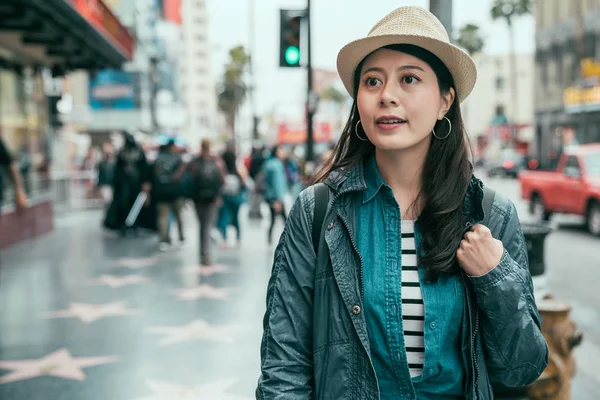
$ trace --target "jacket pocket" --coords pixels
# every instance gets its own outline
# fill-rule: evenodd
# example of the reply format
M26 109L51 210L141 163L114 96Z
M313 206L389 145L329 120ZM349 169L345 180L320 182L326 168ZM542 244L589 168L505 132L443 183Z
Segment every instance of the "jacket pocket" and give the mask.
M350 345L348 341L341 340L339 341L333 341L326 345L315 349L314 358L315 400L330 400L351 399L349 380L349 369Z
M313 346L315 352L319 349L329 346L333 343L348 342L352 327L352 323L344 306L343 300L336 282L334 278L315 279L314 287L313 320L314 329L313 332Z

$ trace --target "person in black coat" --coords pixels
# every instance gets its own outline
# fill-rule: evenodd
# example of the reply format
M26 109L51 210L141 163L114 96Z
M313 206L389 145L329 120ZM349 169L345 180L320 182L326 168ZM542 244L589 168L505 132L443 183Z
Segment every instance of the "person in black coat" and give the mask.
M124 223L138 196L142 190L148 194L148 200L132 227L135 231L139 227L156 230L156 216L152 217L152 212L147 208L150 204L150 190L151 188L150 169L143 150L136 142L134 138L130 133L123 132L125 143L123 147L118 154L115 167L113 181L113 199L104 222L104 226L109 229L118 230L122 235L126 234L128 228Z

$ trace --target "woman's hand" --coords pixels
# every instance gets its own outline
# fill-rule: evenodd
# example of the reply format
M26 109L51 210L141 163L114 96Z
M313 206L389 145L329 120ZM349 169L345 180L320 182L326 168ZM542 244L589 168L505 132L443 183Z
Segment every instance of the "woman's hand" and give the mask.
M485 225L477 224L470 229L465 235L456 254L460 266L468 275L476 277L485 275L499 264L504 252L504 248L502 242L493 238L490 230Z

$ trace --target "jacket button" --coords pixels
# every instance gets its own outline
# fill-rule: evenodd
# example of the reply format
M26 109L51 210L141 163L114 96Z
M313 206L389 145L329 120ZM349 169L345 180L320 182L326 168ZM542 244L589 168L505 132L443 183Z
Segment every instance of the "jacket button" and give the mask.
M433 376L437 375L437 371L434 369L429 369L428 374L429 376Z
M433 330L435 330L437 325L436 324L435 322L431 322L430 324L430 328Z
M333 228L334 224L334 222L330 222L328 226L327 227L328 230L331 230Z
M356 315L360 314L361 310L360 306L356 305L354 307L353 305L352 311L354 315Z

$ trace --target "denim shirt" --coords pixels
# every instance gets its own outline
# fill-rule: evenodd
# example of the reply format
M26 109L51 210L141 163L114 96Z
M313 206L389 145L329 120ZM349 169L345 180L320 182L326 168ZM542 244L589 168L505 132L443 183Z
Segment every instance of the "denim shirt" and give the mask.
M460 334L465 300L459 276L441 278L435 283L427 283L424 278L426 270L419 265L419 274L425 313L424 333L425 351L423 375L411 379L407 361L402 323L401 284L401 217L400 210L391 190L379 174L374 155L365 162L365 181L368 189L362 194L362 204L357 211L357 245L363 261L364 313L371 346L370 350L380 389L381 400L392 399L453 399L464 398L464 380L465 374L462 359ZM415 226L415 242L418 253L420 238L417 219Z

